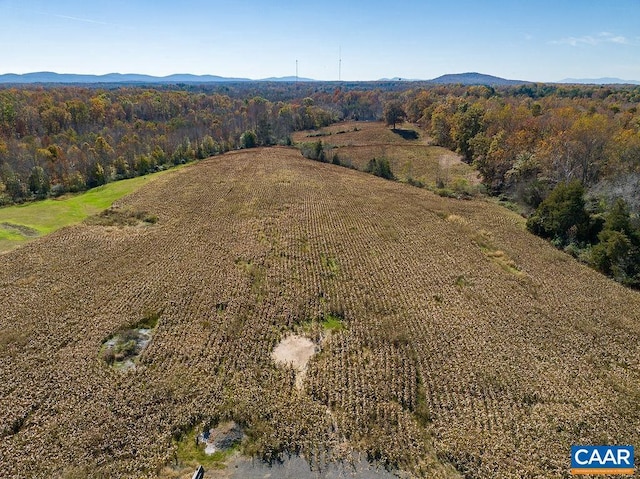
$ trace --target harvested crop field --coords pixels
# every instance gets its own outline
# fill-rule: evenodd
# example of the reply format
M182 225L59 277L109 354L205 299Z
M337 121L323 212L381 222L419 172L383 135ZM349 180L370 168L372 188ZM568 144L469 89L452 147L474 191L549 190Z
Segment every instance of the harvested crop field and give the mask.
M0 257L0 454L3 477L154 477L167 471L194 470L177 455L179 441L191 431L233 421L244 429L244 452L269 460L299 454L315 465L365 454L371 461L421 477L567 477L572 443L640 444L640 294L614 283L526 232L522 218L489 202L447 200L424 190L344 168L303 159L296 149L273 148L235 152L174 171L115 204L118 209L147 212L158 220L147 226L106 226L97 222L65 228ZM136 360L136 367L118 371L99 355L104 341L151 315L158 320L152 338ZM283 339L300 334L323 346L307 363L303 389L296 388L296 369L274 362L272 352ZM322 322L336 316L345 325L322 339Z

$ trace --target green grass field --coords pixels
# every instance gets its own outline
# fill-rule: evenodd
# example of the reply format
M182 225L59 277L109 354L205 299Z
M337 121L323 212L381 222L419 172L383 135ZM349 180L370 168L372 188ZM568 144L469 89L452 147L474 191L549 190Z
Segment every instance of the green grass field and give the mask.
M0 253L8 251L38 237L51 233L63 227L79 223L88 217L108 208L117 200L156 179L167 172L161 172L149 175L110 183L79 194L68 195L55 199L50 199L13 206L0 209Z

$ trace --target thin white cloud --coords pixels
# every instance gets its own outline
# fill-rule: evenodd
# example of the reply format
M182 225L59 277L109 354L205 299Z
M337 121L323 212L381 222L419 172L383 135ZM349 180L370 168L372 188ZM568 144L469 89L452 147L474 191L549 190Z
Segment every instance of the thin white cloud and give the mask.
M589 35L578 37L566 37L559 40L554 40L549 43L553 44L576 46L585 45L594 46L602 44L611 43L627 45L632 43L625 37L608 32L601 32L595 36Z
M70 16L58 14L51 14L51 16L58 18L71 20L81 22L94 24L105 25L109 25L111 24L105 22L89 19Z
M98 25L112 26L117 27L121 27L121 25L110 23L92 19L72 16L60 14L41 12L34 12L40 15L47 16L67 20Z
M603 40L605 42L621 44L630 44L631 42L625 37L621 35L616 35L612 33L606 32L602 32L599 34L599 38Z

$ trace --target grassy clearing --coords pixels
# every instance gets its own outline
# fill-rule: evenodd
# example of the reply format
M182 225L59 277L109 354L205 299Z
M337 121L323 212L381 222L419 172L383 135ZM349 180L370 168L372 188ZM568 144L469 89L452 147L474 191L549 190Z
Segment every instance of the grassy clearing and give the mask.
M0 251L7 251L18 245L26 240L26 237L17 232L12 229L6 229L0 225Z
M329 313L323 317L322 324L323 330L334 331L339 331L345 329L345 326L343 320L340 316Z
M296 143L322 140L323 143L334 145L338 147L349 146L357 146L379 144L391 144L400 145L408 143L401 136L396 134L382 122L353 122L348 122L338 123L318 130L297 132L293 134L293 139ZM403 124L403 128L408 126Z
M0 209L0 253L8 251L37 237L49 234L63 227L79 223L88 217L108 208L117 200L135 191L158 178L166 172L161 172L154 174L110 183L76 195L66 195L57 199L51 199L7 207ZM26 234L29 230L34 234Z

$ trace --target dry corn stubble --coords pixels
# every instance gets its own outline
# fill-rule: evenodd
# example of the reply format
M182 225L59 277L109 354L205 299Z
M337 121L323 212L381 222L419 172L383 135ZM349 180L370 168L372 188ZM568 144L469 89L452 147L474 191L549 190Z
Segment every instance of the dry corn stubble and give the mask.
M487 202L444 200L426 191L341 168L302 159L295 150L276 148L233 153L194 165L119 202L122 207L155 215L157 222L145 228L117 228L86 224L62 230L0 258L0 454L4 477L63 477L78 466L108 477L152 477L175 460L175 439L193 426L216 420L235 420L245 428L250 440L245 449L267 459L298 451L317 463L354 451L425 477L455 477L448 461L467 477L548 477L565 475L569 445L577 442L638 444L638 425L640 296L573 262L523 230L521 219ZM308 365L304 389L295 389L295 370L276 365L270 356L278 343L305 323L339 310L348 328L330 335ZM150 344L140 355L136 368L121 374L98 358L102 341L152 310L163 313ZM491 231L492 246L514 261L522 275L515 275L499 267L477 245L476 231Z

